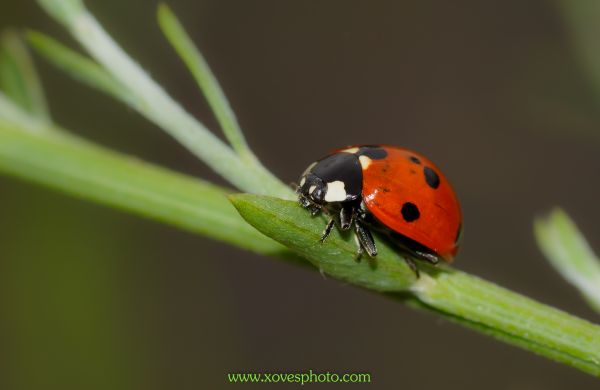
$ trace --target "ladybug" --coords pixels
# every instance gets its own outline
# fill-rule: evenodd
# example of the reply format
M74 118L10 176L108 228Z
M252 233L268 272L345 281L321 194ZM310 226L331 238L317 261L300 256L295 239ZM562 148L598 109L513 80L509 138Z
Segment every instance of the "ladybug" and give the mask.
M297 192L300 205L315 215L322 210L331 217L320 238L322 243L328 236L336 223L342 231L353 228L357 239L359 257L364 251L372 258L378 254L371 230L375 230L386 234L405 255L406 262L418 277L418 270L412 258L436 264L441 260L451 263L457 252L462 232L462 220L459 202L449 182L436 166L424 156L408 149L387 145L360 145L338 150L310 165L301 176Z

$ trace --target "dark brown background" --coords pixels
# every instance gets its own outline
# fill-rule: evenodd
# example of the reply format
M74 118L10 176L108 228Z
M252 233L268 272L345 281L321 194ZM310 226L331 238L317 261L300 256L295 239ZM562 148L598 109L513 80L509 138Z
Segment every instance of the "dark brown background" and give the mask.
M565 206L596 248L600 248L600 218L598 173L600 142L598 102L577 57L559 8L552 2L397 1L210 1L174 0L169 2L207 57L229 97L252 147L270 169L287 182L294 181L308 163L335 147L357 143L389 143L411 147L431 157L453 182L463 205L465 221L464 246L455 266L596 322L598 318L542 257L533 240L532 219L555 205ZM0 178L0 326L1 358L0 387L11 389L73 388L100 389L203 389L224 387L227 371L370 371L374 388L443 389L584 389L598 386L594 378L407 308L395 302L288 265L12 179ZM187 173L222 182L161 131L121 105L82 86L38 60L54 116L64 126L95 141ZM214 129L214 122L194 83L157 29L154 1L89 1L87 5L123 47L191 111ZM31 1L3 1L0 26L35 27L73 44L72 40Z

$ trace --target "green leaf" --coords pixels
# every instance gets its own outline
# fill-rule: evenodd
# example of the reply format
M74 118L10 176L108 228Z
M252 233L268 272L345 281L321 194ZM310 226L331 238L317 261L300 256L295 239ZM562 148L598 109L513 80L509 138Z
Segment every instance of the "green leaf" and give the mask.
M313 218L296 203L268 197L244 194L246 195L232 195L230 199L244 218L261 232L306 257L327 275L366 288L383 292L402 292L401 298L412 306L432 311L460 324L533 352L570 365L595 375L600 375L600 327L578 318L478 278L447 267L427 267L421 263L421 276L418 280L405 264L401 256L381 238L377 236L377 244L380 252L375 259L363 259L359 262L355 258L356 247L350 234L342 235L335 230L325 243L319 244L319 237L326 220L320 217Z
M342 235L337 228L333 230L329 238L323 244L319 240L326 221L322 216L312 218L308 217L309 213L294 202L268 197L243 194L230 196L230 199L245 220L264 234L285 245L309 260L314 265L326 274L347 282L378 291L407 291L417 279L401 256L382 240L378 240L378 254L375 260L364 255L357 259L357 245L353 237L353 233L349 231Z
M165 4L160 4L158 10L158 19L160 27L168 40L191 72L213 111L225 135L234 149L243 157L249 159L255 159L254 155L249 148L230 104L206 60L198 50L171 9Z
M0 57L0 87L9 98L24 110L30 113L41 122L50 123L50 117L47 105L39 78L27 49L23 43L21 38L15 31L7 31L2 34L1 40Z
M539 218L535 220L535 235L539 246L549 261L562 276L579 290L582 295L596 311L600 312L600 260L593 252L585 238L575 224L563 210L555 209L545 218Z

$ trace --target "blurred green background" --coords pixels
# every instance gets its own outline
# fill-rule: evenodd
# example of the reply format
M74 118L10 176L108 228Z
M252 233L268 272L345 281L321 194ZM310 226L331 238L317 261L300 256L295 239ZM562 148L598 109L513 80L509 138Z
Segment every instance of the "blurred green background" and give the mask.
M600 102L559 3L538 1L520 2L282 1L174 0L169 2L209 61L229 97L252 147L265 164L287 183L296 180L307 164L334 148L354 143L389 143L411 147L431 157L452 180L462 202L465 219L464 246L455 266L595 322L598 318L549 265L534 244L531 219L555 205L564 206L596 248L600 248L599 168L600 164ZM0 177L0 389L207 389L224 387L227 371L370 371L374 388L541 389L596 388L597 382L584 374L412 310L387 299L281 263L19 181ZM38 59L53 115L57 122L96 142L190 174L224 183L167 136L124 106L80 85ZM85 3L123 47L192 112L214 129L215 122L193 81L162 36L155 21L155 1L89 1ZM73 45L73 41L31 1L5 0L0 9L0 26L41 29Z

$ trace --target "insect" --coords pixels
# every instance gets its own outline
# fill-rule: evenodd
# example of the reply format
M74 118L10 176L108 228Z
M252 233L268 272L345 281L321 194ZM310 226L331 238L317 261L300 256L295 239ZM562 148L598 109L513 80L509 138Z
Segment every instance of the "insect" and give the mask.
M310 165L301 176L297 191L300 205L315 215L322 210L331 217L321 236L321 243L327 238L336 224L343 230L353 229L357 240L359 257L364 251L372 258L378 254L371 230L381 231L387 235L405 255L405 260L418 277L419 273L413 258L436 264L441 260L451 262L457 252L462 232L462 220L459 202L450 184L436 166L424 156L408 149L386 145L361 145L338 150Z

